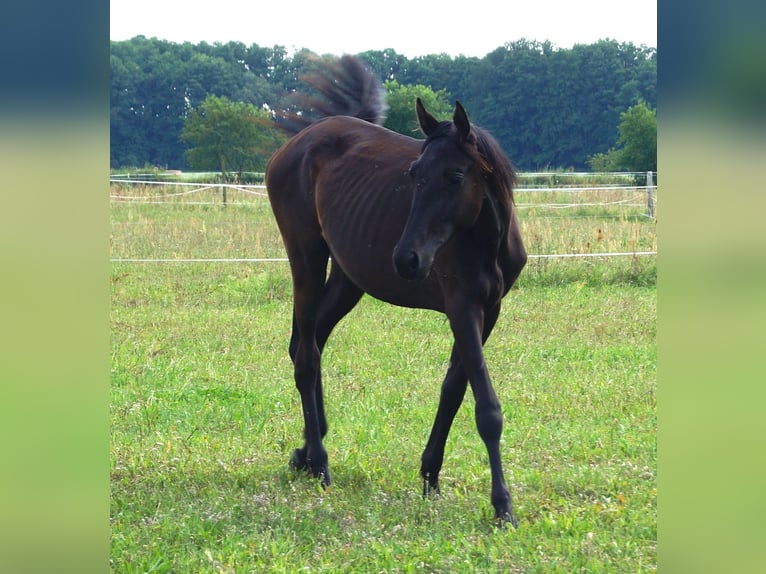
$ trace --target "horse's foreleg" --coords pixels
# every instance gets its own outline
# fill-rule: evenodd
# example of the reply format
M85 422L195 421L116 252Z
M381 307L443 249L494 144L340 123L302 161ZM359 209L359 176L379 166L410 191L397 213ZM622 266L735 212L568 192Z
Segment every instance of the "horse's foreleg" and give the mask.
M502 523L509 522L516 528L517 520L514 514L510 493L506 485L501 462L500 441L503 425L501 407L490 381L485 363L470 380L475 399L475 418L478 431L488 451L492 482L491 491L491 500L496 512L496 517Z
M421 458L421 475L423 479L423 495L425 496L431 492L438 492L439 488L438 484L439 474L442 466L445 446L448 435L455 416L463 400L467 385L467 377L461 365L456 348L453 346L449 367L441 388L440 400L435 419L428 441Z
M479 434L486 446L489 457L491 476L491 501L495 509L496 517L502 524L509 522L516 528L517 520L513 511L510 493L506 485L501 462L500 445L503 424L501 407L490 379L483 353L483 344L492 328L499 312L499 306L488 311L485 318L483 311L460 305L455 312L449 315L451 325L463 367L469 379L475 400L475 420Z

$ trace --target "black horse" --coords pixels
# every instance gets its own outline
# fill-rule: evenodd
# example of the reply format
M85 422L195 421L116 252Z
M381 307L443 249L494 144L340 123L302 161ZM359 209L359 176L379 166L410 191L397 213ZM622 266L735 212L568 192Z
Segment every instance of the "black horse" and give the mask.
M328 486L331 479L323 439L326 429L320 366L321 353L334 326L357 304L364 292L398 306L431 309L446 313L455 339L433 427L422 457L421 472L425 494L437 490L447 436L469 381L475 398L475 421L488 451L492 482L491 500L499 522L517 524L501 464L502 411L484 360L483 345L497 321L502 299L521 272L527 260L511 195L515 179L513 167L489 133L471 124L460 102L456 103L452 121L437 121L417 99L415 112L426 141L404 136L381 127L385 105L380 84L355 57L345 56L309 79L309 84L323 96L311 100L311 107L326 116L301 129L308 119L292 113L284 125L296 134L271 157L266 172L267 193L289 257L294 288L293 327L289 350L303 407L305 444L291 455L291 466L308 471Z

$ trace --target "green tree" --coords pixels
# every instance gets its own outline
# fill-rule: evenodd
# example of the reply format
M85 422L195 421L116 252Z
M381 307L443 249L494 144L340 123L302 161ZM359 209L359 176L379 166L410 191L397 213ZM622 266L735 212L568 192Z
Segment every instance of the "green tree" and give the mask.
M657 134L656 111L651 109L644 101L640 101L620 114L620 122L618 129L617 148L611 148L607 152L594 154L589 158L588 163L594 171L623 171L644 172L657 170Z
M415 110L415 103L418 96L422 101L424 105L435 117L447 119L451 116L452 110L446 90L435 91L428 86L420 85L401 85L395 80L388 80L383 84L386 90L388 109L384 126L389 129L411 137L423 137L418 126Z
M593 154L587 161L588 166L595 172L602 172L621 171L621 149L610 148L607 152Z
M618 128L619 136L617 141L618 145L622 145L622 160L623 168L629 171L643 172L648 171L657 171L657 132L656 111L649 108L644 101L640 101L621 114L621 122Z
M459 98L475 123L490 131L520 170L556 167L584 168L594 154L612 156L611 150L625 147L617 143L620 114L642 99L649 108L656 108L657 50L606 40L562 50L549 43L521 39L497 48L482 58L436 54L408 58L389 49L360 54L381 80L396 80L404 94L391 93L390 125L394 125L398 110L397 96L402 96L403 124L397 129L412 136L415 125L413 105L417 92L406 93L412 86L424 86L438 94L446 92L449 103ZM305 49L291 54L283 46L264 47L233 42L222 44L180 44L139 36L127 41L110 42L110 163L113 168L150 165L187 169L184 142L180 139L185 117L211 94L251 104L260 109L287 109L291 93L307 89L300 79L312 66Z
M244 102L232 102L228 98L209 95L197 108L190 111L186 118L181 136L182 140L194 146L186 152L188 164L195 169L204 169L220 170L225 180L230 180L232 172L240 175L243 171L263 171L269 157L281 143L282 138L273 125L271 116L269 112Z
M183 142L180 137L187 114L200 105L209 94L227 97L231 100L250 103L259 108L266 106L275 109L284 90L283 78L293 81L292 59L285 60L286 52L281 47L261 48L254 44L249 47L237 42L225 44L189 43L178 44L162 40L138 36L130 40L110 43L111 70L110 103L110 163L113 168L150 165L184 169L188 167Z

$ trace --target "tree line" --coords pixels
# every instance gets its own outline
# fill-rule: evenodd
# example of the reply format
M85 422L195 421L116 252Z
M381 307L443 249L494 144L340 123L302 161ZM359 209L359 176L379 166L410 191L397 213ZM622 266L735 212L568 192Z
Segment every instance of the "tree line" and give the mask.
M460 99L474 123L490 130L519 169L528 170L555 168L584 169L593 162L616 157L614 151L625 139L618 128L629 110L639 105L653 112L656 107L656 49L608 40L566 49L555 48L550 42L521 40L504 44L482 58L440 54L408 58L391 49L358 54L386 84L389 95L391 122L405 122L409 104L414 126L414 104L406 101L414 93L433 92L436 100L451 104ZM304 89L299 79L312 66L312 53L304 48L291 55L283 46L264 47L236 42L208 44L177 43L139 36L126 41L111 41L110 66L110 162L112 168L155 166L180 169L189 168L189 137L182 138L185 124L211 95L263 111L283 109L291 92Z

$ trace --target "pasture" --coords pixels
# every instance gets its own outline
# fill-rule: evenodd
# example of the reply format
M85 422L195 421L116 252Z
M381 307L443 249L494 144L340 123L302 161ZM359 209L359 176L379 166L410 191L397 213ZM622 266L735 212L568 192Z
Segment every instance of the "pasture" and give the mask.
M290 452L301 443L302 418L287 351L291 312L290 273L286 262L134 262L126 259L279 259L285 254L266 198L230 189L226 208L217 187L191 194L183 188L112 184L111 431L111 569L116 572L637 572L656 570L656 257L532 258L509 296L484 352L504 412L503 460L520 528L494 529L486 452L474 425L472 396L468 393L448 440L439 498L421 498L420 455L432 423L452 341L446 318L432 312L396 308L366 297L331 336L323 360L329 430L326 441L334 483L324 492L315 481L287 469ZM578 207L557 207L573 202L571 194L552 191L516 194L523 233L529 254L656 251L655 223L621 191L578 193Z

